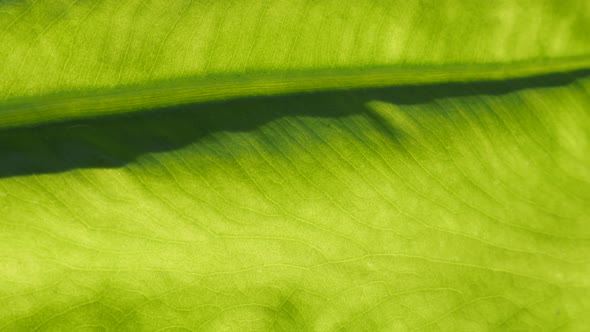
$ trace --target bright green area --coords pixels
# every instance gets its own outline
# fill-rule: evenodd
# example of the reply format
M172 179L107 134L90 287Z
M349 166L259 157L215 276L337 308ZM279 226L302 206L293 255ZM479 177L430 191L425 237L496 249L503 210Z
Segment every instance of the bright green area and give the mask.
M0 331L112 331L380 331L584 331L590 324L590 37L589 2L583 1L437 1L433 6L420 1L92 1L0 1L0 183Z
M170 80L187 77L204 77L214 74L250 74L254 72L281 72L308 69L339 69L389 66L505 63L530 61L587 55L590 51L590 3L585 0L504 0L500 1L458 0L422 1L392 0L184 0L172 1L150 0L7 0L0 5L0 98L31 96L61 91L143 84L147 81Z
M590 229L587 218L590 212L590 121L589 79L574 81L564 76L534 81L419 87L273 98L187 107L139 116L50 125L34 129L17 129L1 131L0 202L2 225L0 290L4 304L0 319L5 330L97 328L118 329L269 330L464 330L471 329L580 330L590 324Z
M0 2L0 101L0 128L130 112L183 104L256 95L260 96L325 90L513 78L588 68L590 61L590 3L584 0L506 1L449 0L426 3L421 1L359 0L308 0L216 1L194 0L170 1L152 0L52 0L10 1Z

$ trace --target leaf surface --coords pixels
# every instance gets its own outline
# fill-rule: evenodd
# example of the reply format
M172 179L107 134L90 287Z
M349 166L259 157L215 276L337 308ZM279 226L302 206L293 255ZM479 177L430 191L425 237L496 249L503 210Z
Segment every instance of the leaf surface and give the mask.
M135 111L226 98L332 89L514 78L590 68L590 22L590 5L585 0L570 0L565 7L562 1L497 1L486 3L476 0L447 0L428 5L417 1L354 0L345 2L330 0L308 0L218 1L186 0L173 2L134 0L50 1L5 1L0 10L0 50L0 101L0 128Z
M417 1L177 1L0 1L0 60L0 200L0 330L182 330L289 331L582 330L590 326L590 170L590 78L588 74L588 2L526 1L507 2L443 1L429 7Z

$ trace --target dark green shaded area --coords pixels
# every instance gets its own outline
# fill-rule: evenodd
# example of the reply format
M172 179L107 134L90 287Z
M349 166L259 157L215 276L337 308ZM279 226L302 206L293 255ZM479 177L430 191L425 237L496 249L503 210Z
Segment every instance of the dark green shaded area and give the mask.
M398 105L408 105L428 103L437 99L478 95L501 95L524 89L554 87L571 83L590 74L590 70L579 71L503 81L437 84L422 86L407 86L376 89L315 93L270 97L248 98L223 102L203 103L156 109L135 114L104 117L41 125L35 128L25 127L0 130L0 177L41 173L57 173L77 168L106 167L120 167L147 153L178 149L193 143L215 131L250 131L261 125L282 117L302 116L311 117L339 117L367 111L365 103L370 100L382 100ZM343 94L347 95L347 103L338 103Z

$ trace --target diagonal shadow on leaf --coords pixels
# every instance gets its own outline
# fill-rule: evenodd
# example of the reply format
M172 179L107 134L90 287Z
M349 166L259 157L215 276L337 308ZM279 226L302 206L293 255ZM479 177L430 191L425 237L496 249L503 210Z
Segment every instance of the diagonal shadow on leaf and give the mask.
M187 105L148 111L137 114L47 124L34 128L26 127L0 130L0 178L21 175L45 173L56 173L78 168L103 168L120 167L134 160L143 154L178 149L193 143L217 131L250 131L261 125L282 117L343 117L367 112L366 103L372 100L380 100L399 105L409 105L427 103L437 99L482 95L500 95L530 88L552 87L571 83L590 74L590 69L574 72L502 81L439 84L423 86L406 86L367 90L339 91L260 98L246 98L223 102ZM398 139L402 139L403 133L383 127ZM381 120L370 114L377 122Z

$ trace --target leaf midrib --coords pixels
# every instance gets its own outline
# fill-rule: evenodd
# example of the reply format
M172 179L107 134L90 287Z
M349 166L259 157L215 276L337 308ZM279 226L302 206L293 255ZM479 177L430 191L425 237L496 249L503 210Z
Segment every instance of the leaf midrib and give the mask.
M141 111L187 104L251 97L272 96L287 94L336 90L412 85L424 85L442 83L464 83L524 78L557 73L565 73L590 69L590 56L573 57L531 62L517 62L508 64L462 65L407 67L394 66L362 68L337 68L320 70L265 73L230 74L193 78L184 78L168 81L155 81L140 85L116 87L108 89L67 91L39 96L28 96L0 101L0 129L25 126L33 126L47 123L137 112Z

